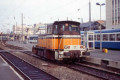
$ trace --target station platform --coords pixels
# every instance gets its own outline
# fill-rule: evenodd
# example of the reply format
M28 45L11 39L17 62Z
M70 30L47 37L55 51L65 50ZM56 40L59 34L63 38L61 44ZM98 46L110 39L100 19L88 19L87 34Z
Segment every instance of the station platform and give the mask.
M116 61L120 61L120 51L116 50L109 50L108 48L108 53L103 53L105 52L100 51L100 49L96 49L92 51L91 52L90 56L93 57L104 59L107 59Z
M108 48L108 53L103 53L105 52L100 51L100 49L96 49L92 51L90 51L90 57L85 58L84 60L91 63L102 65L103 64L110 67L120 69L120 51L118 50L109 50Z
M21 80L22 78L16 73L14 72L16 71L12 70L12 68L3 60L1 56L0 57L0 80Z

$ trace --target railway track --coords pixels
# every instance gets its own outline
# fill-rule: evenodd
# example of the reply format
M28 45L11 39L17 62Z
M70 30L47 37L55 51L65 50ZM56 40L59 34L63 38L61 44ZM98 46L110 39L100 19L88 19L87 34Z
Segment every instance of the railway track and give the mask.
M95 76L102 79L109 80L120 80L120 73L113 72L101 69L100 69L93 67L86 65L88 66L78 63L74 63L76 64L68 65L67 66L67 67L75 70L78 71L91 75Z
M66 65L62 65L71 69L85 73L99 78L107 80L120 80L120 73L118 73L115 71L116 72L112 71L109 71L101 69L95 68L96 67L91 67L91 65L85 65L78 63L74 64ZM22 52L22 53L30 55L35 57L39 59L41 58L35 55L31 53L33 52L28 51L30 52ZM55 62L55 64L56 64L56 63Z
M3 58L18 72L24 79L29 80L57 80L59 79L55 77L39 69L28 63L13 55L8 52L4 52L0 53L0 54L2 57ZM1 48L0 50L2 50Z
M67 64L62 65L71 69L85 73L99 78L101 79L110 80L120 80L120 73L115 71L115 72L111 70L104 70L106 69L102 70L104 69L99 69L99 67L102 68L100 66L94 67L94 65L89 64L91 65L87 64L76 63L74 64L69 64L65 65ZM40 58L37 56L32 54L32 52L23 52L23 53L33 56L37 58ZM56 64L56 63L55 62L55 64ZM97 69L97 67L98 67L98 68Z
M71 65L67 64L69 65L64 64L63 66L67 67L71 69L85 73L99 78L107 80L120 80L120 73L118 73L113 71L109 71L101 69L96 68L101 66L99 66L95 67L90 64L90 65L78 63L74 63L76 64L69 64ZM34 57L39 58L38 56L32 54L32 52L23 52L23 53L34 56ZM56 63L55 62L55 64L56 64Z

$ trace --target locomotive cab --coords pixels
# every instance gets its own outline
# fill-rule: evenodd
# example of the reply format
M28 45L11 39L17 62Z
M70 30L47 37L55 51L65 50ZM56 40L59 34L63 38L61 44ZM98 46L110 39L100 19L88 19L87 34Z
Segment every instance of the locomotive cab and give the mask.
M80 29L79 25L81 24L78 23L72 23L69 21L64 22L66 21L63 22L58 23L60 22L55 22L54 25L53 30L53 34L58 35L80 35L80 31L79 33Z

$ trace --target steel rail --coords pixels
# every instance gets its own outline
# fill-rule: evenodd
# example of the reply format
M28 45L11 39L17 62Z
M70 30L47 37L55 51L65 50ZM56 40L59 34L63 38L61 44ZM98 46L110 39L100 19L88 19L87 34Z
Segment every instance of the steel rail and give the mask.
M74 64L70 65L67 65L67 67L75 70L78 71L85 73L90 75L95 76L102 79L109 80L120 80L120 74L119 73L111 72L106 70L100 69L93 67L80 64Z
M57 80L59 79L55 77L39 69L28 63L13 55L7 52L2 52L4 53L0 54L10 65L12 65L13 68L19 73L20 73L21 76L26 80Z

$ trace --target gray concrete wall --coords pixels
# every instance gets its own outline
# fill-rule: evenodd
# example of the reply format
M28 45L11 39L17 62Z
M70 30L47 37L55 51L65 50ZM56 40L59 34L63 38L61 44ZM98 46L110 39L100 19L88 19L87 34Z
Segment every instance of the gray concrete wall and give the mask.
M106 0L106 29L112 29L112 28L116 29L120 28L120 24L118 24L114 25L112 22L112 0Z

